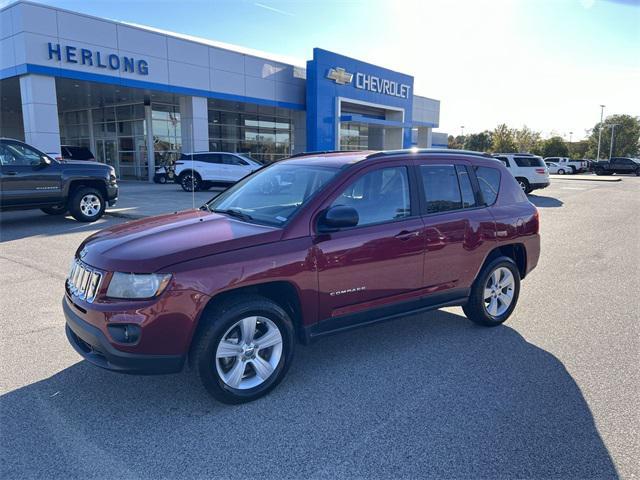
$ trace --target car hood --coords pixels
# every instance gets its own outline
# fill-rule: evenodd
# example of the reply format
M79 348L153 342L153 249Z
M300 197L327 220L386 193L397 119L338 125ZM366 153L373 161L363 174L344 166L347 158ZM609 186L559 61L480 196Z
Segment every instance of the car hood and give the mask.
M105 229L87 238L78 249L77 254L87 264L102 270L141 273L155 272L174 264L210 255L253 246L278 240L282 234L282 229L248 223L220 214L216 214L200 210L188 210L130 222Z

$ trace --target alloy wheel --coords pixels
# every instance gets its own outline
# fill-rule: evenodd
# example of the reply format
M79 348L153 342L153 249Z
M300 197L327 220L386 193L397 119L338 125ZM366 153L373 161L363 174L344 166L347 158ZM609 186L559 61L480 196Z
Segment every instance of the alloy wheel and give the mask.
M244 390L256 387L262 384L273 375L281 359L283 350L283 340L280 330L272 320L261 316L250 316L240 320L230 327L222 337L217 347L215 357L215 363L218 375L227 386L235 389Z
M94 194L88 194L83 196L80 202L80 209L82 213L88 217L92 217L96 216L100 212L101 206L101 201L99 197Z
M499 317L505 313L509 308L513 300L515 284L515 280L511 271L505 267L499 267L490 274L486 282L483 296L485 309L490 316L494 317Z

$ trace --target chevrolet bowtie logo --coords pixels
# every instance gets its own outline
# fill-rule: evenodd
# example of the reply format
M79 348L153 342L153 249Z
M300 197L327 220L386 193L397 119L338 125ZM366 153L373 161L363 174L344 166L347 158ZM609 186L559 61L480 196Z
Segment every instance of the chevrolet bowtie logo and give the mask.
M338 84L345 85L351 83L354 74L346 72L344 68L339 67L337 68L331 68L327 74L327 78L333 80Z

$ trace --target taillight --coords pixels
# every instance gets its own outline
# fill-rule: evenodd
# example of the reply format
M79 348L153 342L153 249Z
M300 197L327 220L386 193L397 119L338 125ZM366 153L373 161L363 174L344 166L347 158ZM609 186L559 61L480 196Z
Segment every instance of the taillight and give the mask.
M539 228L540 224L539 219L539 213L538 209L534 206L534 210L535 210L533 217L534 223L534 233L539 233Z
M536 168L536 170L535 171L540 174L542 174L546 173L546 169L542 168Z

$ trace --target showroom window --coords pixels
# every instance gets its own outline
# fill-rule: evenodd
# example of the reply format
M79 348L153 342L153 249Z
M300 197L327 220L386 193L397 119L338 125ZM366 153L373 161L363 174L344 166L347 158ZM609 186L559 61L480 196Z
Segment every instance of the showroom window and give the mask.
M214 151L232 152L246 154L263 163L270 163L286 157L290 155L293 143L292 133L293 129L291 110L282 108L212 99L209 99L208 105L209 133L209 150Z

